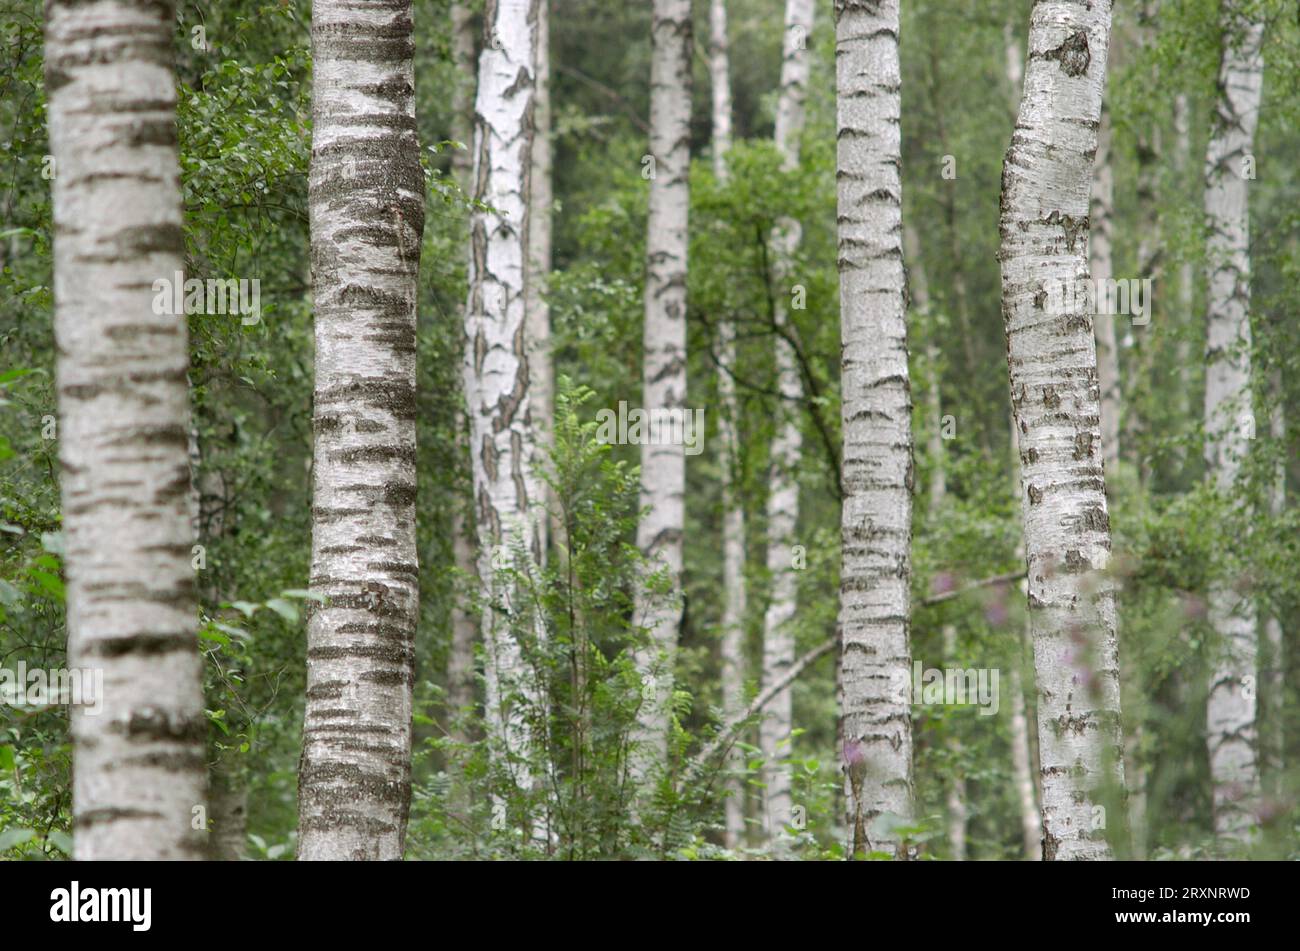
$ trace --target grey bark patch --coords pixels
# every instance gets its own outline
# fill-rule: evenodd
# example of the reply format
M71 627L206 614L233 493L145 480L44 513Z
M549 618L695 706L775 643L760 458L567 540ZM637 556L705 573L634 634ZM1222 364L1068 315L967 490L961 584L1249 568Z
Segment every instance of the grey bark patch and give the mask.
M1069 77L1078 77L1086 74L1091 62L1091 53L1086 32L1081 30L1072 34L1058 47L1042 55L1044 59L1058 61L1063 72Z

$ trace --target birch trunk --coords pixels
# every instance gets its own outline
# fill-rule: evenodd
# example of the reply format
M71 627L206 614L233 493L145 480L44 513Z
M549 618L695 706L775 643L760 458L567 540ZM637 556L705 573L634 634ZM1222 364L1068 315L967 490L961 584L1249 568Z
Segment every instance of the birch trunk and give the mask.
M1010 729L1012 746L1012 765L1021 820L1023 854L1026 861L1040 861L1043 857L1043 837L1042 823L1037 803L1039 791L1034 783L1033 760L1030 732L1030 719L1037 719L1026 707L1021 669L1025 653L1025 635L1031 635L1030 626L1027 622L1017 637L1017 650L1010 674L1009 686L1012 704ZM1012 479L1018 493L1020 476L1020 436L1013 409L1010 415L1010 443L1012 450ZM1015 553L1017 560L1026 557L1023 534ZM1020 590L1028 602L1028 578L1020 582Z
M848 827L852 830L852 853L899 850L896 835L872 825L884 813L910 818L912 807L912 755L911 716L907 687L911 677L909 581L913 472L901 222L899 0L836 0L838 235L841 304L843 468L841 603L841 702Z
M485 43L480 56L474 143L474 196L495 211L477 210L472 217L468 299L466 309L465 385L470 422L479 576L483 591L482 629L485 652L486 716L494 763L507 772L516 788L529 791L534 783L532 766L536 743L527 721L528 707L537 705L540 696L520 645L529 623L512 575L503 568L529 573L542 557L534 503L542 496L534 471L535 449L525 301L531 158L539 0L488 0L485 11Z
M1090 257L1090 276L1096 284L1113 278L1112 232L1114 213L1114 180L1111 156L1111 130L1109 111L1103 103L1094 173L1091 206ZM1094 323L1101 416L1101 448L1104 467L1113 477L1119 458L1121 389L1120 383L1116 323L1118 316L1097 313L1094 317Z
M313 133L309 193L315 344L312 589L330 600L312 610L308 621L307 694L299 784L300 860L401 859L409 809L414 638L419 611L415 511L415 423L417 275L424 217L424 183L415 128L412 7L409 0L387 0L362 7L344 0L314 0L312 13Z
M537 439L539 463L548 463L552 440L554 374L551 353L551 321L546 289L552 265L552 207L553 203L549 39L549 0L539 0L536 33L536 70L530 179L528 250L528 270L525 281L526 334L529 346L529 371L530 413ZM538 548L545 559L551 532L551 516L537 518ZM549 486L539 479L540 500L549 511L551 505Z
M686 408L686 313L689 187L692 30L690 0L654 0L652 22L650 152L653 162L648 211L644 305L643 403L646 411ZM674 657L680 629L684 523L685 457L683 444L641 445L640 508L649 510L638 525L636 544L652 569L666 572L668 594L646 592L645 586L638 586L636 616L651 634L651 648L638 651L637 662L644 686L632 765L634 775L641 779L666 758Z
M745 574L744 509L738 486L738 409L732 372L736 363L734 326L725 319L719 324L719 362L718 387L722 411L719 427L722 462L723 530L722 534L724 599L721 626L721 681L724 716L727 723L742 712L744 705L744 623L747 595ZM713 158L715 179L725 183L730 178L726 159L731 139L731 97L725 0L711 0L710 21L709 70L711 79ZM724 801L724 843L727 848L739 848L744 838L745 788L737 778L731 778ZM742 751L733 747L728 755L731 770L739 770L744 760Z
M1248 186L1244 164L1252 155L1263 83L1262 21L1226 13L1216 119L1207 150L1205 192L1207 227L1207 314L1204 460L1217 490L1227 496L1233 494L1254 433L1251 393L1251 351ZM1254 811L1260 788L1257 748L1256 695L1250 687L1257 673L1256 609L1251 599L1237 591L1233 578L1217 577L1210 582L1209 620L1221 641L1211 680L1207 708L1207 734L1217 835L1227 841L1243 841L1255 822Z
M794 662L795 644L791 624L796 610L798 577L792 563L799 509L798 475L802 448L802 384L795 350L790 339L796 333L788 312L792 261L802 235L799 221L783 217L773 230L769 243L773 253L775 352L783 419L773 442L767 513L768 536L767 567L773 585L765 614L762 683L765 688L781 680ZM812 0L786 0L782 66L775 122L775 144L787 172L798 168L810 63L808 44L815 10ZM792 690L781 691L773 700L760 726L760 746L763 751L766 829L769 840L783 835L792 818L792 785L788 767L793 719Z
M1028 61L1016 128L1003 168L1000 232L1003 304L1012 400L1019 433L1029 612L1035 659L1045 859L1109 859L1113 855L1106 839L1101 795L1123 786L1114 592L1104 574L1111 551L1099 428L1099 394L1092 318L1086 313L1050 314L1049 290L1087 277L1089 190L1101 110L1111 6L1106 0L1083 7L1065 0L1041 0L1031 14Z
M196 636L196 596L191 551L187 324L184 313L156 312L155 281L173 281L183 265L184 248L172 61L174 9L171 3L118 0L49 0L45 7L45 77L50 145L56 171L53 182L55 328L69 668L102 675L101 710L72 706L74 853L78 860L170 860L203 858L204 832L192 828L193 809L206 802L205 719Z

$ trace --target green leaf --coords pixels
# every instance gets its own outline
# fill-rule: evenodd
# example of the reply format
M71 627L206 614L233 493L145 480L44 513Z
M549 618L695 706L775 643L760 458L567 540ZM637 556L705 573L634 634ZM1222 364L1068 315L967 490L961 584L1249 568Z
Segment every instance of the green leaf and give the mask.
M0 853L32 840L36 835L35 829L20 827L6 830L0 833Z
M7 771L13 770L16 764L13 748L7 744L0 747L0 770Z
M299 613L297 607L290 602L282 598L274 598L267 601L265 606L279 615L287 621L291 623L296 623L299 619Z
M66 856L71 857L73 853L73 846L71 837L66 833L60 830L51 830L47 837L47 841Z
M235 601L230 604L231 607L241 612L247 617L251 618L261 606L261 605L244 601Z
M28 573L40 586L56 598L63 599L65 595L65 590L62 581L56 576L32 567Z

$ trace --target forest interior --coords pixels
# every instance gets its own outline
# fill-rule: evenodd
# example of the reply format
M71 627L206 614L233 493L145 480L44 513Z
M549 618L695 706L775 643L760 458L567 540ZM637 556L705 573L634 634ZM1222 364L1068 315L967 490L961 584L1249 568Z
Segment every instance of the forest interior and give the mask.
M1300 293L1300 3L1285 0L0 0L0 860L1300 860L1300 513L1289 491L1300 471Z

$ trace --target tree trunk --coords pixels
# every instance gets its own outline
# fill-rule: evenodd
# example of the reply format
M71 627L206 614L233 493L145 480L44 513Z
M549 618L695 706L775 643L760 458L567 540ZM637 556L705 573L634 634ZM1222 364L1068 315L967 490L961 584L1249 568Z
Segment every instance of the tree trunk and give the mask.
M1094 170L1091 213L1090 252L1090 276L1096 284L1113 278L1112 232L1114 213L1113 185L1114 181L1111 153L1111 127L1108 110L1103 103ZM1116 323L1119 316L1097 313L1094 317L1094 323L1101 416L1101 448L1104 467L1109 475L1114 476L1119 458L1121 388L1120 383Z
M723 531L722 535L724 599L721 626L721 681L724 716L727 721L741 713L744 703L744 622L747 596L745 570L744 508L738 484L739 466L738 410L732 373L736 362L734 327L728 319L719 323L719 360L718 389L723 412L719 424L722 464ZM724 183L730 178L726 158L731 139L731 97L725 0L711 0L709 62L712 90L713 167L716 179ZM738 848L744 839L745 787L736 779L729 779L724 804L724 843L727 848ZM741 751L733 747L728 756L731 769L739 769L745 760Z
M1226 13L1219 79L1220 97L1206 158L1205 207L1207 222L1207 315L1204 459L1217 491L1228 497L1233 494L1254 433L1251 391L1250 269L1247 161L1251 162L1263 82L1262 21ZM1256 694L1252 688L1257 672L1256 610L1251 598L1238 592L1235 578L1219 576L1210 581L1209 620L1221 640L1207 700L1207 739L1213 790L1215 833L1226 841L1243 841L1256 820L1253 814L1260 788L1257 754Z
M1029 612L1036 664L1045 859L1110 859L1101 796L1123 788L1114 592L1105 575L1110 553L1109 522L1100 447L1098 381L1091 315L1070 307L1065 314L1050 314L1051 291L1087 276L1089 182L1097 144L1110 21L1109 0L1084 8L1064 0L1041 0L1032 10L1024 93L1013 138L1003 168L1001 218L1002 289L1012 401L1019 430Z
M942 518L946 502L946 456L942 431L941 352L937 344L928 342L926 352L930 375L926 396L926 413L928 417L928 436L927 451L930 458L929 512L932 523ZM936 338L938 329L932 322L930 315L931 302L927 277L921 253L919 236L912 224L904 224L904 251L907 268L908 287L913 310L926 334ZM967 823L967 789L962 767L957 765L946 790L947 828L951 857L955 861L964 861L966 857ZM941 628L945 666L956 665L956 626L947 623ZM947 740L948 753L953 763L960 764L962 744L954 733Z
M452 50L457 82L452 93L453 135L467 147L452 154L452 170L457 182L468 194L472 189L473 158L468 146L473 134L473 118L475 45L472 12L467 2L452 2L450 14ZM473 612L465 607L461 597L457 596L451 608L452 635L447 668L447 705L452 714L451 732L453 737L462 742L469 741L469 732L459 725L458 718L475 704L475 667L474 648L477 638L478 623ZM465 500L458 495L452 522L453 561L461 578L476 579L473 527L464 509ZM463 460L469 461L469 448L466 442L467 421L463 407L458 407L455 424L458 456Z
M552 152L549 47L549 0L539 0L536 33L536 66L530 182L528 250L528 271L525 282L526 333L529 346L529 369L530 413L537 439L539 463L548 464L552 444L554 375L551 352L551 321L546 291L552 264ZM537 519L540 552L545 559L552 519L545 515ZM540 500L549 510L551 505L549 485L539 480Z
M686 311L689 189L692 28L690 0L654 0L652 26L650 172L644 303L643 403L646 411L686 409ZM638 525L636 544L652 570L664 570L669 586L668 594L648 593L643 585L637 588L636 618L651 632L651 647L638 652L637 663L644 687L631 770L640 779L665 760L673 680L673 663L680 627L684 528L685 448L681 443L653 445L647 441L641 445L640 508L649 510Z
M775 347L782 420L772 445L767 517L768 533L767 565L772 587L764 621L762 685L769 686L782 678L794 662L795 644L791 624L796 610L798 577L791 561L799 510L798 474L801 460L803 389L795 350L790 338L796 334L788 309L792 261L801 237L800 223L792 218L781 218L768 241L773 253L773 315L776 326ZM808 44L813 24L814 4L811 0L787 0L781 74L775 121L775 144L787 172L798 168L810 63ZM760 746L763 752L766 832L769 840L780 837L791 821L793 807L791 777L785 762L789 755L793 722L792 689L775 696L760 726Z
M174 9L170 3L50 0L45 7L45 80L53 177L55 327L69 668L89 676L102 707L72 705L74 852L78 860L172 860L204 857L203 824L194 829L194 808L206 803L205 720L197 637L190 512L187 318L173 306L159 308L158 280L173 282L183 266L184 249L172 62Z
M884 813L910 818L912 808L911 715L907 686L911 679L909 583L913 470L901 223L899 0L836 0L838 239L841 297L843 469L841 603L841 705L845 784L852 853L898 850L897 835L872 823Z
M527 722L528 708L540 702L540 693L524 656L522 640L532 624L513 575L505 569L529 574L542 559L535 506L541 495L535 472L535 433L532 422L528 343L526 334L525 275L528 264L529 188L536 67L534 61L540 0L488 0L485 13L485 43L480 56L474 144L475 198L491 206L492 212L477 210L472 217L468 299L466 309L465 386L470 424L478 551L478 574L483 590L482 630L485 651L486 717L494 764L507 771L517 789L532 790L536 740Z
M1270 796L1279 800L1283 791L1285 740L1285 706L1284 702L1285 668L1284 638L1281 618L1275 614L1268 617L1265 626L1265 639L1268 653L1260 693L1264 708L1260 713L1268 741L1262 750L1263 770ZM1270 513L1275 521L1284 519L1286 506L1286 444L1285 399L1281 371L1275 370L1270 379L1270 394L1272 405L1270 416L1270 436L1276 456L1274 476L1269 495Z
M316 355L315 360L312 589L330 600L312 609L308 620L307 693L299 784L299 859L401 859L409 809L414 638L419 611L415 510L415 424L417 275L424 218L424 183L415 128L412 7L408 0L361 7L343 0L313 0L313 135L309 193Z

